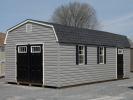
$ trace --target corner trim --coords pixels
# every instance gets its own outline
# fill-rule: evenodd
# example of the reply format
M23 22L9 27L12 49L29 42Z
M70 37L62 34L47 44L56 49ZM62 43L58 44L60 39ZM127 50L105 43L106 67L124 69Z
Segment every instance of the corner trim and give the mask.
M117 49L119 48L116 48L116 79L118 79L117 76L118 76L117 73Z

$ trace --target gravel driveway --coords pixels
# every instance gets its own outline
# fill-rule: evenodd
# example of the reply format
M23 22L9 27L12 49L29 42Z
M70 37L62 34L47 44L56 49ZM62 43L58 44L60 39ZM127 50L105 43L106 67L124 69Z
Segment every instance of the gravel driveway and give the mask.
M123 80L112 81L108 82L94 84L84 85L73 87L58 89L47 88L28 86L23 86L19 85L7 84L4 83L4 79L0 79L0 100L133 100L133 77L132 78ZM132 76L133 76L133 74L131 74Z

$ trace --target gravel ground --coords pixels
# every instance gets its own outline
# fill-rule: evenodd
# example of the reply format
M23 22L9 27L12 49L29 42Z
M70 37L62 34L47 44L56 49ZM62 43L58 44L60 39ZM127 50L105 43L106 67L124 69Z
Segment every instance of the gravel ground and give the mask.
M47 88L40 87L26 86L17 85L9 84L4 83L4 79L0 79L0 100L133 100L133 72L130 79L121 80L106 82L101 83L84 85L73 87L59 89Z

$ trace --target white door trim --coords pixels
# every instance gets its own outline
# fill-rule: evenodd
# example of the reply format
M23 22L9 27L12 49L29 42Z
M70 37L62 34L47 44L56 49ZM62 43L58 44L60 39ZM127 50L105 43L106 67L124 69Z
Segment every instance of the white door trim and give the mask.
M43 67L42 72L43 70L42 76L43 74L42 82L43 80L43 84L42 84L44 87L44 81L45 83L44 79L45 81L44 76L44 43L40 42L34 42L36 43L32 42L27 42L29 43L17 43L15 49L15 56L16 68L16 72L15 70L16 74L16 83L17 81L17 46L20 45L25 45L32 44L30 45L35 44L42 44L42 49L43 57L42 61L43 59L43 66L42 64Z

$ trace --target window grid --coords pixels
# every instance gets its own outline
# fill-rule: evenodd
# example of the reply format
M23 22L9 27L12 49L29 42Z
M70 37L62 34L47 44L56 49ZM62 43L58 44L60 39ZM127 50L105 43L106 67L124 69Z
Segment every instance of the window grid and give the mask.
M18 49L18 53L27 53L27 46L19 46Z
M79 64L83 64L85 59L83 58L85 57L84 50L84 46L79 46L78 49L78 56Z
M123 49L118 49L118 54L123 54Z
M104 58L105 60L104 55L104 47L99 47L99 64L104 64Z
M41 47L39 46L31 46L31 53L40 53L41 51Z

